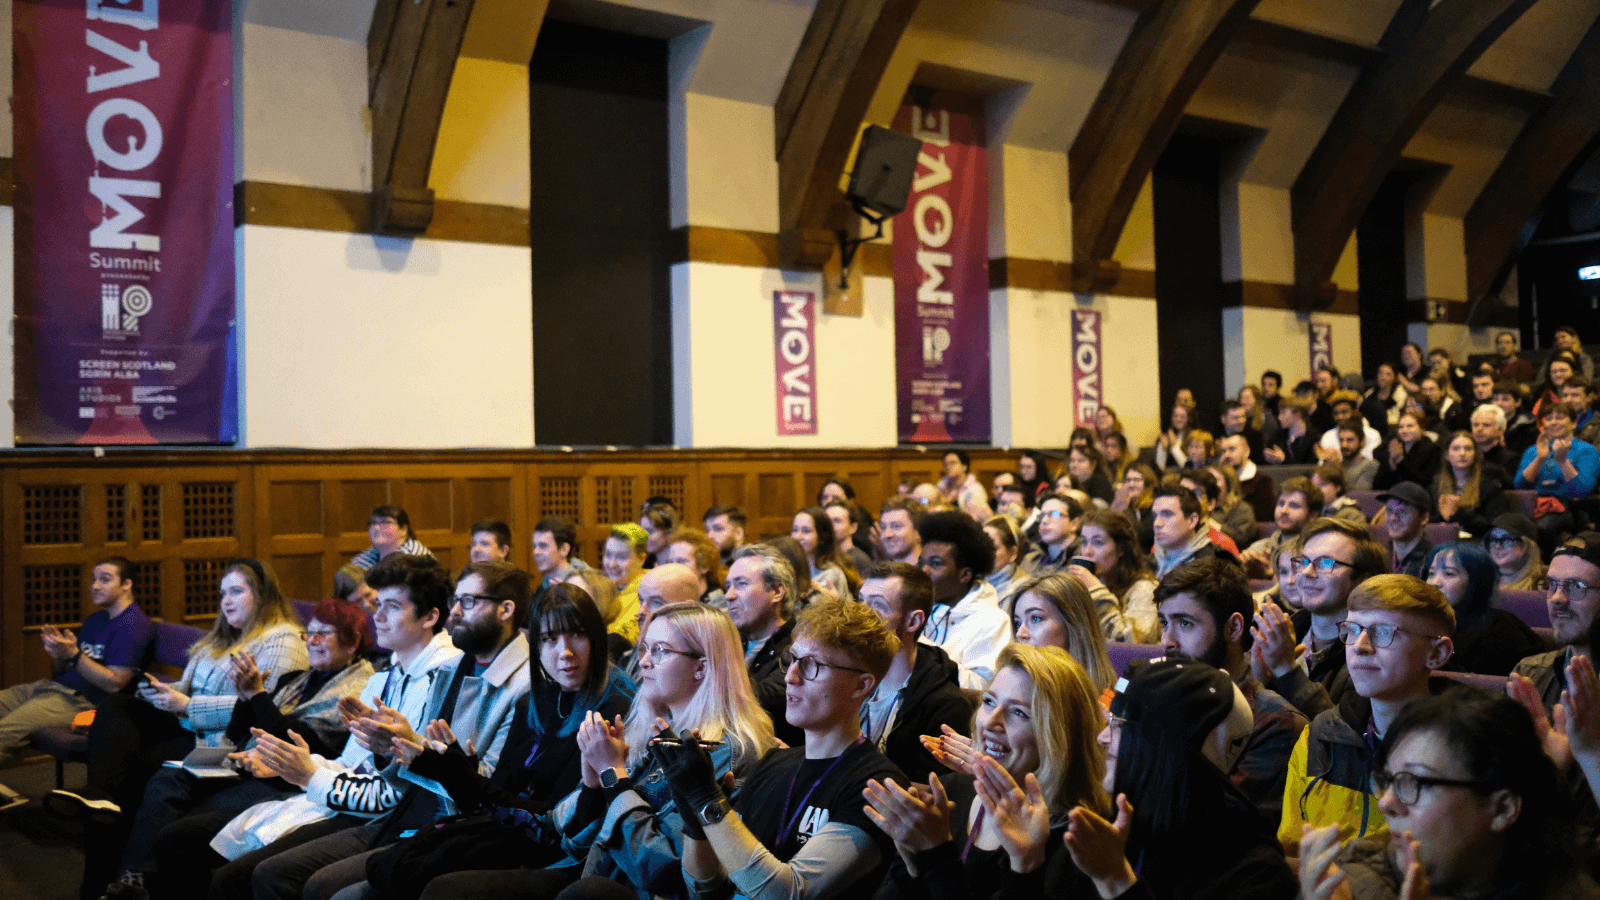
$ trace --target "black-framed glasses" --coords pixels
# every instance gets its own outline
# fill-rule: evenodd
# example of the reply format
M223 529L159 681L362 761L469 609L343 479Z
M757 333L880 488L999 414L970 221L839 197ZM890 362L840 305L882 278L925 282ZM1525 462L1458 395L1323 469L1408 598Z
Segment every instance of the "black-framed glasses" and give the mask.
M1308 567L1320 575L1330 575L1337 567L1353 567L1352 563L1342 561L1330 556L1321 556L1313 558L1302 556L1293 556L1290 561L1296 572Z
M1486 541L1488 548L1507 548L1516 546L1520 544L1522 540L1521 536L1503 534L1497 536L1491 535Z
M453 605L459 605L464 612L470 612L480 603L494 604L502 602L502 598L481 594L469 594L458 594L453 597Z
M640 649L644 656L649 659L652 665L658 665L664 662L668 656L675 655L697 660L702 659L703 655L698 653L678 649L663 643L657 643Z
M1385 648L1392 644L1397 633L1403 632L1424 638L1436 640L1442 636L1417 632L1386 623L1376 623L1364 626L1358 623L1347 620L1338 624L1338 635L1345 644L1354 644L1362 633L1366 631L1374 647Z
M1460 787L1482 792L1488 787L1489 783L1484 781L1451 779L1417 775L1408 771L1394 773L1379 771L1371 774L1372 794L1380 796L1386 791L1392 789L1397 800L1408 805L1417 803L1422 789L1429 787Z
M781 666L787 670L798 663L802 680L813 681L819 677L823 668L836 669L864 674L871 674L861 669L827 663L810 656L797 656L788 651L784 651L780 657Z
M1548 581L1548 594L1552 596L1559 591L1568 597L1581 596L1596 586L1578 579L1552 579Z

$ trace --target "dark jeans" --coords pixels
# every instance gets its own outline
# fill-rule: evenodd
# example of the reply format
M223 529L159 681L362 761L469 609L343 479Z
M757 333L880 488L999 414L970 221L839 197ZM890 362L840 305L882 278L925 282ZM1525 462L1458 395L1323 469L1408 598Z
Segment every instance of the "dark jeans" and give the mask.
M147 784L122 859L122 870L150 873L155 867L157 842L167 828L193 812L228 812L230 817L262 801L288 796L273 783L257 779L198 778L182 769L165 767L156 772Z
M625 885L614 879L598 876L585 876L563 890L556 896L555 900L638 900L637 895Z
M421 896L421 900L552 900L581 875L581 866L570 866L557 869L519 869L462 871L439 876L431 880Z
M340 816L302 826L263 848L246 854L221 866L211 878L208 900L252 900L256 895L255 883L258 869L265 864L304 845L341 832L357 830L365 821L356 817ZM301 895L297 886L294 893L286 896L297 898ZM224 824L225 820L212 830L212 836Z

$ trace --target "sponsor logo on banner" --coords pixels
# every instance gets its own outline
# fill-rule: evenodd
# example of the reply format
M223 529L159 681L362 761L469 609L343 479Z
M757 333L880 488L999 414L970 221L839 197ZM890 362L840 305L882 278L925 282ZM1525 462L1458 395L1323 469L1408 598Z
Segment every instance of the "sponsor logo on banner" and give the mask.
M813 293L800 291L774 291L776 397L777 401L777 428L780 435L817 435L816 371L815 366L815 297Z
M1332 329L1330 323L1310 322L1308 326L1310 370L1314 375L1320 366L1332 366L1332 342L1331 337Z
M1076 426L1092 427L1102 402L1101 323L1099 312L1092 310L1073 310L1071 314L1073 419Z
M15 280L15 398L17 441L24 444L212 443L233 441L237 432L236 400L228 350L234 303L232 3L173 0L13 0L16 203Z
M987 166L982 115L908 105L901 108L893 127L923 141L907 209L894 219L893 258L899 440L911 442L986 442L991 436L987 226Z

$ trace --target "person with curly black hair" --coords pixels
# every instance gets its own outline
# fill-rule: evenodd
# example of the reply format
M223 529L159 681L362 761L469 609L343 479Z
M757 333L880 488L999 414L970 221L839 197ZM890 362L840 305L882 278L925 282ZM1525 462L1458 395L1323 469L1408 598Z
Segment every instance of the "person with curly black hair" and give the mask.
M994 674L995 659L1012 638L1009 617L1000 609L998 594L985 578L994 566L995 546L977 521L963 512L929 513L917 524L922 546L920 566L934 582L934 607L919 640L941 647L960 667L960 681L963 688L983 689Z

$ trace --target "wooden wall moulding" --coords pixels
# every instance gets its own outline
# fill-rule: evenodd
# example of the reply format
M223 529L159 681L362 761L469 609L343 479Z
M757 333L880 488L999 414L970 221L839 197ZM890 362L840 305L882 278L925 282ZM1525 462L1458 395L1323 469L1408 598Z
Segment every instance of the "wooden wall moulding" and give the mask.
M1223 307L1248 307L1302 311L1308 307L1300 295L1298 286L1255 281L1233 281L1223 283ZM1314 307L1318 311L1334 314L1359 316L1359 293L1355 291L1341 290L1330 284L1325 287L1325 296L1318 298Z
M362 234L373 232L369 195L354 191L267 182L241 182L234 185L235 226L255 225ZM530 239L528 209L443 199L435 199L431 219L420 238L527 247Z
M256 557L271 563L289 597L312 600L328 594L336 569L370 545L365 531L372 506L392 502L408 510L414 533L452 571L465 564L474 520L500 518L514 530L513 562L531 566L531 529L544 514L564 514L578 523L578 554L595 566L612 523L637 520L645 498L665 495L683 510L692 528L712 503L735 503L749 510L752 535L788 534L794 511L813 503L824 480L841 474L855 484L858 500L874 513L902 476L935 479L940 471L940 448L918 449L522 451L328 451L108 448L103 459L79 449L0 451L0 685L45 677L49 663L36 648L42 623L77 623L88 613L89 571L95 561L112 554L128 557L136 568L136 595L147 612L162 619L205 624L215 616L219 572L235 557ZM1017 455L1007 449L972 449L973 470L986 485L997 471L1013 469Z

